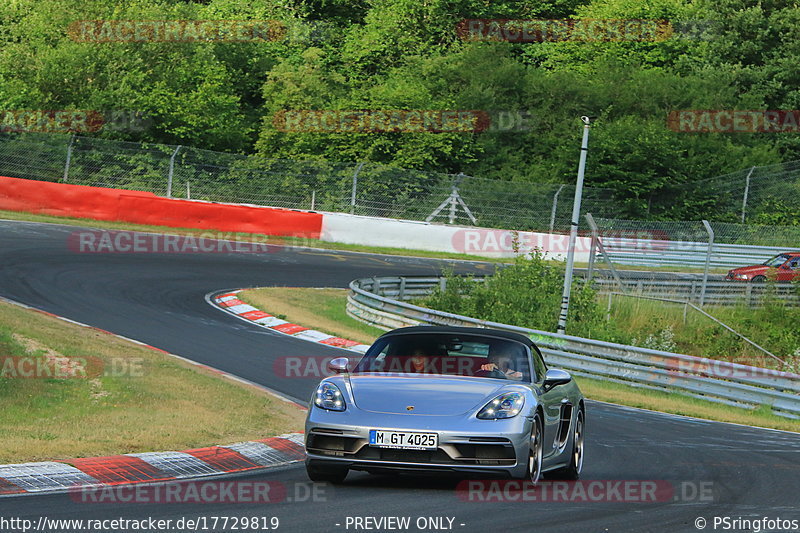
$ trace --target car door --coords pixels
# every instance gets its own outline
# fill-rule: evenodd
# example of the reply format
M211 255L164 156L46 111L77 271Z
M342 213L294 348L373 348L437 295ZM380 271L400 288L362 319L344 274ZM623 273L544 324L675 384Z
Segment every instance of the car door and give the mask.
M544 418L543 457L547 458L556 454L563 445L563 437L565 433L564 423L566 418L566 425L568 426L572 407L568 400L567 389L562 386L557 386L547 391L543 389L544 378L547 368L540 353L535 349L531 349L537 386L543 392L540 397L543 406Z
M800 274L800 257L793 257L780 266L778 269L776 277L778 282L786 282L791 281Z

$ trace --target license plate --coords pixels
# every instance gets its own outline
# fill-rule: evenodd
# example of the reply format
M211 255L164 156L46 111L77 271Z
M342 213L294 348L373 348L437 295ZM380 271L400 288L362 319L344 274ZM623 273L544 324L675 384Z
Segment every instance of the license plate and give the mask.
M438 445L438 434L434 433L405 432L395 431L370 430L369 436L370 438L369 446L378 447L400 449L435 450Z

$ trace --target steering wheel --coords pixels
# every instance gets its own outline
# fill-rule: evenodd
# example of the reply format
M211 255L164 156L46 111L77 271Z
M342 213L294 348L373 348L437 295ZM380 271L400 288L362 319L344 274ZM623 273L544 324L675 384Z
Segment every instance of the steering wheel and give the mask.
M480 370L476 372L476 376L481 377L486 377L498 379L507 379L507 376L501 371L497 369L493 369L491 370Z

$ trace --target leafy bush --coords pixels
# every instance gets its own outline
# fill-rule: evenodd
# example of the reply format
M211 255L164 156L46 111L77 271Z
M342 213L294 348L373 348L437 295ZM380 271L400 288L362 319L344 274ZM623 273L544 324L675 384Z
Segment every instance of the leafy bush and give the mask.
M536 251L528 255L517 257L512 265L503 268L482 283L476 283L469 277L456 276L451 272L445 274L447 280L445 288L437 287L432 294L423 300L422 305L440 310L502 323L550 331L555 331L559 314L563 287L564 267L561 263L546 261L542 253ZM576 279L573 283L568 319L569 333L577 335L591 333L606 326L596 298L596 291L582 280Z

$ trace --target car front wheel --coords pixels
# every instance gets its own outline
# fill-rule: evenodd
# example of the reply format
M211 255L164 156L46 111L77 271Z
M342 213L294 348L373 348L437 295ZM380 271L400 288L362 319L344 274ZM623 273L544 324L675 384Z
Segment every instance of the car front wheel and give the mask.
M538 413L534 416L531 432L528 459L527 476L531 483L537 484L541 476L543 451L543 435L541 419Z

